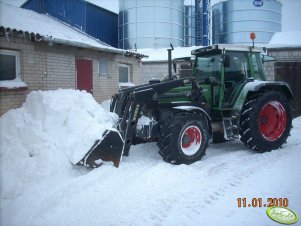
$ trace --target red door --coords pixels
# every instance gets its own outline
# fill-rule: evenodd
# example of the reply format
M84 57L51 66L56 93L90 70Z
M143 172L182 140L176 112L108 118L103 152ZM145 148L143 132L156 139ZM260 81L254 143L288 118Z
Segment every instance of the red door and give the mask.
M92 76L92 60L80 59L76 59L77 78L77 89L81 90L85 90L90 93L92 94L93 89Z

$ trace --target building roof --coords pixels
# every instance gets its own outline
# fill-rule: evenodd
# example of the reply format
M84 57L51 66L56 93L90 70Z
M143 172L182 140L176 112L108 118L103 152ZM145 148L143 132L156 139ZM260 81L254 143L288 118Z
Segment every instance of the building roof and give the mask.
M19 7L27 1L25 0L0 0L0 2L4 3L18 7Z
M138 52L150 56L147 58L142 59L142 62L167 62L168 60L168 54L167 49L169 48L165 48L155 49L146 48L144 49L138 49ZM196 47L197 46L194 46L190 47L175 47L173 52L172 50L172 58L189 57L191 57L191 51L195 49L200 48L200 46Z
M200 49L206 49L206 48L210 49L214 48L230 50L235 51L248 51L250 50L250 46L243 45L225 44L217 44L219 45L215 45L207 47L200 46L182 47L175 47L173 52L172 50L172 57L173 59L177 58L186 57L191 57L192 55L192 51L196 51ZM146 48L148 49L138 49L139 52L148 56L150 57L142 59L142 62L167 62L168 60L168 54L167 49L169 48L152 49ZM252 49L252 51L257 52L263 52L263 48L256 46Z
M113 47L80 31L73 27L47 15L37 13L33 11L24 9L10 5L2 3L0 3L0 36L11 36L28 37L36 41L45 41L68 45L73 46L84 48L116 53L130 55L138 57L138 58L145 57L144 55L127 51Z
M276 32L271 39L269 43L268 48L288 48L301 47L301 31L289 31L285 32Z

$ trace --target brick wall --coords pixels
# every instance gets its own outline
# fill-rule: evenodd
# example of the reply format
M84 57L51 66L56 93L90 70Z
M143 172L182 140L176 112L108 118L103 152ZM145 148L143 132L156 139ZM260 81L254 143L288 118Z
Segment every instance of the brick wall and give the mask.
M131 68L131 77L133 82L137 85L141 84L141 69L140 64L136 58L110 53L84 49L73 47L54 44L50 46L45 42L31 42L30 40L21 38L11 38L8 40L4 37L0 37L0 48L19 51L20 57L20 79L27 84L27 90L21 89L10 90L4 89L0 89L0 116L9 109L20 107L24 101L28 92L35 90L49 90L61 88L66 89L76 89L76 71L75 58L91 59L93 63L93 96L99 103L105 100L110 99L112 95L118 91L119 73L118 63L129 64ZM98 59L103 58L108 59L108 76L99 75L98 70Z
M119 78L119 66L120 62L122 64L130 65L131 70L130 68L131 73L130 78L131 76L131 82L137 85L143 84L142 75L142 66L140 62L136 59L131 57L125 57L121 55L117 55L115 59L115 63L113 68L114 74L115 72L118 76L118 80Z
M117 73L116 75L115 64L115 55L101 54L98 59L94 59L93 62L93 95L98 102L100 102L104 100L110 99L112 95L118 91L118 82L119 78ZM108 73L107 75L103 75L99 74L99 65L98 67L100 57L101 58L106 59L108 63Z
M24 89L6 90L7 91L0 90L0 115L1 115L5 112L10 109L14 109L20 107L21 105L25 100L28 90L23 88Z
M275 74L274 69L275 69L274 66L275 62L273 61L269 62L265 62L263 66L264 72L267 80L272 81L270 80L274 80L274 72Z
M67 88L72 89L76 88L76 74L75 59L73 55L61 53L53 52L47 52L46 69L44 73L44 76L46 80L45 88L48 90L60 88L69 89Z
M142 71L141 69L142 77L142 81L143 83L147 83L153 78L159 79L163 79L164 77L168 76L168 63L166 62L143 62Z

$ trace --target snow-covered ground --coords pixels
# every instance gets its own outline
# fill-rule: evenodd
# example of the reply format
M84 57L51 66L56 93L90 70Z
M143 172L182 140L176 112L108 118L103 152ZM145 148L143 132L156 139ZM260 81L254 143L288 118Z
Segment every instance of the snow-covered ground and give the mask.
M84 92L68 90L57 90L59 91L31 92L22 108L9 111L0 118L1 178L1 225L144 225L280 225L267 217L265 208L254 207L238 208L236 199L246 197L249 204L252 198L262 198L265 204L268 198L289 198L289 207L301 215L301 184L300 143L301 117L294 120L291 135L282 149L262 154L258 154L246 149L241 142L237 141L220 144L210 144L206 155L201 161L191 165L173 165L163 162L155 143L132 146L129 157L124 157L118 169L108 163L99 168L91 170L71 164L75 157L85 149L93 139L98 137L105 128L110 128L116 119L114 115L106 111L94 101L91 95ZM101 106L108 107L108 101Z

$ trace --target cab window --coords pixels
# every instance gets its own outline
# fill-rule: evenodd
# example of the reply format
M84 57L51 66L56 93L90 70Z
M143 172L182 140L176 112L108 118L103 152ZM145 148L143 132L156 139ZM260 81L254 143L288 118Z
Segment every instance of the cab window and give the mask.
M263 70L262 64L262 60L260 56L260 53L253 53L252 56L252 60L254 71L254 75L252 76L256 79L263 80L265 80Z
M229 55L230 62L229 67L225 67L225 82L229 83L229 85L235 86L239 83L245 80L249 74L247 58L247 53L243 52L235 52L227 51L227 53L225 54Z
M220 74L221 66L220 55L212 55L208 56L201 56L197 57L195 68L195 72L194 73L198 82L203 83L221 82L220 81Z

